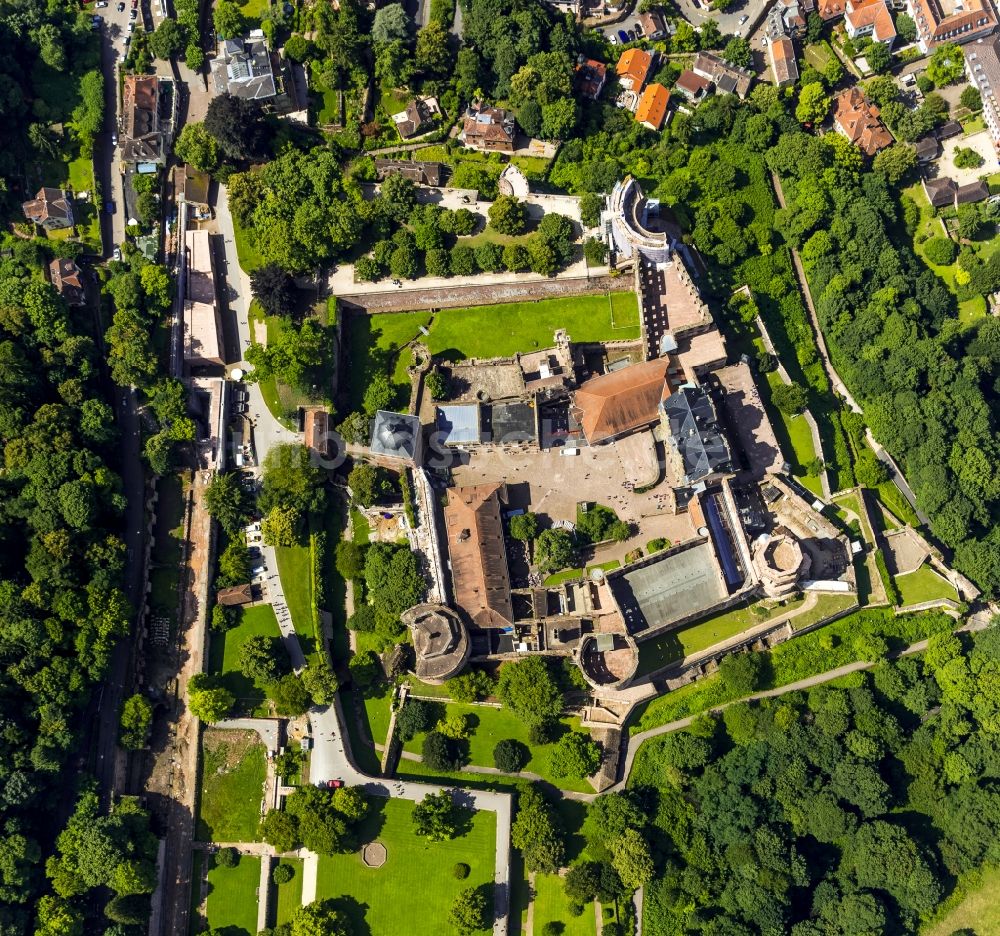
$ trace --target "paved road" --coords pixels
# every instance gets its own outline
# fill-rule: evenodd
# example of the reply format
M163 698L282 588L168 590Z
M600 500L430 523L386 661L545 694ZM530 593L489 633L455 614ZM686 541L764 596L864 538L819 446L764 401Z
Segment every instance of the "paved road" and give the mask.
M269 751L275 753L279 750L280 730L280 720L265 718L236 718L226 719L212 724L213 728L224 730L244 730L256 732Z
M310 782L320 782L332 779L342 779L347 785L360 786L370 795L393 796L418 802L431 792L439 792L446 788L438 785L371 777L358 770L348 755L345 744L344 717L338 697L334 705L310 710L309 716L314 742L310 770ZM510 886L510 856L511 798L509 794L487 791L473 791L450 788L456 800L472 808L495 812L497 817L495 861L495 912L493 930L494 936L507 936Z

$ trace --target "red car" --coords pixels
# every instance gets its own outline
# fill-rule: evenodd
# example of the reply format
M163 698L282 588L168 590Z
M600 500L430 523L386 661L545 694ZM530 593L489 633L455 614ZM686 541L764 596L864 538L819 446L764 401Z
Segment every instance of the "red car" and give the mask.
M344 786L344 781L340 779L332 779L327 782L328 789L338 789Z

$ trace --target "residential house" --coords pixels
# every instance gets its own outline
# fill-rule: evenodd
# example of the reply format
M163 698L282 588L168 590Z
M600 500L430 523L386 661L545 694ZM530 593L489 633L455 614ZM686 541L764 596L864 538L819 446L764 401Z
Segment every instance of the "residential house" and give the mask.
M253 592L251 583L245 583L243 584L229 587L218 590L216 594L216 603L223 606L241 606L253 602Z
M437 162L428 162L408 160L398 160L375 158L376 179L381 182L390 175L399 174L418 184L437 187L442 185L444 174L444 165Z
M184 361L187 366L194 368L223 365L224 361L221 318L216 296L214 268L208 230L188 230L185 234L184 252L185 266L183 322Z
M58 188L44 187L39 190L34 199L22 203L22 210L27 220L39 225L47 231L72 228L74 224L74 218L72 204L68 193Z
M932 133L916 141L913 145L919 163L928 163L937 158L940 151L940 146L938 141Z
M600 96L606 83L607 71L607 66L603 63L580 56L575 69L576 86L579 94L588 99L597 100Z
M818 0L817 5L817 11L819 15L824 22L830 22L844 15L845 11L845 0Z
M286 113L300 109L296 98L294 82L289 79L286 65L278 54L269 49L266 37L262 30L255 29L245 38L220 39L217 56L210 64L215 94L228 93L245 100L254 101L280 113Z
M392 118L401 139L406 140L426 131L433 125L433 121L442 117L442 112L436 97L422 97L409 102L404 110L396 114Z
M879 42L891 48L897 35L892 15L886 0L847 0L846 11L844 17L846 32L852 40L862 37L869 37L875 42Z
M641 96L635 114L635 119L641 124L651 130L658 131L669 121L668 107L671 93L662 85L658 83L651 83L646 87Z
M936 208L951 207L983 201L990 196L989 188L983 181L979 180L960 186L953 180L949 178L922 179L922 186L930 204Z
M154 76L129 74L124 77L123 94L121 151L123 159L129 163L153 163L164 164L173 126L172 113L176 103L173 82L169 79Z
M839 93L834 100L834 127L856 146L867 156L872 157L892 143L893 138L880 119L880 110L868 100L856 85Z
M983 117L994 141L995 146L1000 150L1000 103L997 96L1000 91L1000 40L996 36L985 39L980 39L964 47L966 70L970 83L978 89L982 99Z
M766 34L771 40L779 38L783 35L801 39L805 37L808 14L815 11L815 0L777 0L767 16L765 27Z
M997 17L990 0L906 0L906 11L913 18L917 28L917 44L921 52L930 52L938 45L949 42L965 43L987 36L997 28Z
M86 303L85 289L81 269L72 259L58 258L49 263L49 273L51 282L63 299L71 306L82 306Z
M936 137L940 142L962 134L964 131L962 124L956 120L948 120L935 128L934 133Z
M771 67L775 82L779 88L785 87L794 84L798 79L799 73L795 56L794 44L788 36L783 36L770 42L768 46Z
M712 84L711 80L696 73L692 70L687 69L680 74L674 86L674 90L681 93L688 99L695 102L701 101L710 91Z
M642 35L647 39L653 41L665 38L668 34L667 26L661 14L656 11L649 11L647 12L640 12L637 17L637 22L642 31Z
M464 117L463 128L458 138L467 147L480 150L512 153L515 147L516 125L513 113L506 110L485 105L480 102L475 102L468 107Z
M718 92L733 93L743 100L748 93L755 76L753 72L727 63L720 57L709 52L699 52L694 59L691 70L696 74L714 83Z
M653 55L645 50L633 47L624 51L616 66L616 73L622 88L638 95L641 91L649 77L653 64Z

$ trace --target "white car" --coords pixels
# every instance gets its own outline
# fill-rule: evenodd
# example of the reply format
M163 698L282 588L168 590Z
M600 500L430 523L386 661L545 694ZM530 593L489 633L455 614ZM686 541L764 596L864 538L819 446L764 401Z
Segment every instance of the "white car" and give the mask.
M741 16L738 22L738 25L742 26L743 25L749 20L749 16L745 14Z
M610 44L614 45L618 45L618 40L617 36L613 35L611 35L608 37Z
M112 258L115 262L120 262L122 258L122 254L120 248L116 246L113 251Z

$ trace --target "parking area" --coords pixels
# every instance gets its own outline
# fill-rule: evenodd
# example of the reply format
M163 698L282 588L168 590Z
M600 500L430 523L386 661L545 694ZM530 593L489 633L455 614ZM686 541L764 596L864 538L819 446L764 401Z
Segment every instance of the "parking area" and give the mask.
M997 154L991 136L986 129L970 135L962 135L946 140L942 143L942 154L938 162L938 172L939 176L953 179L960 186L976 181L984 174L995 170L998 164ZM984 159L982 167L960 168L955 165L954 158L957 148L972 149Z

